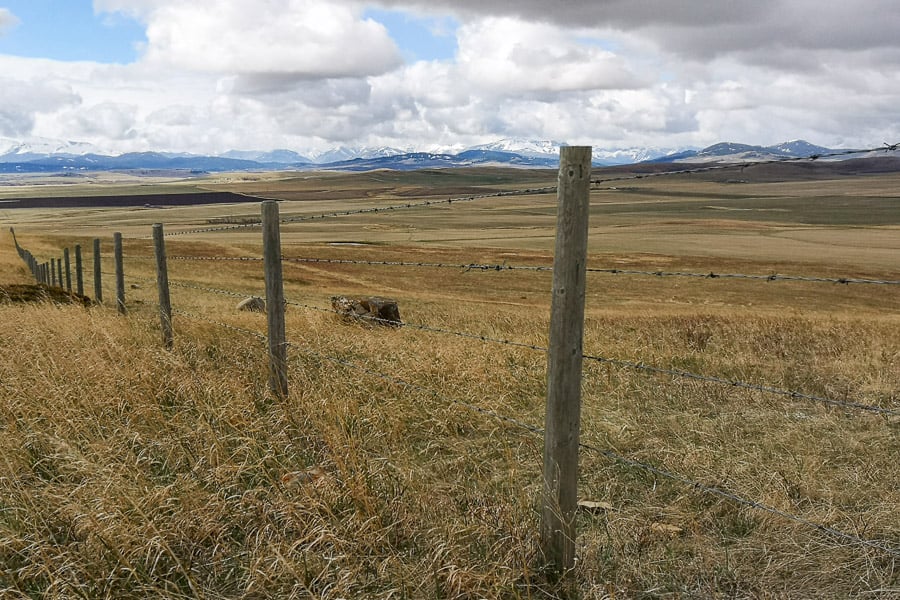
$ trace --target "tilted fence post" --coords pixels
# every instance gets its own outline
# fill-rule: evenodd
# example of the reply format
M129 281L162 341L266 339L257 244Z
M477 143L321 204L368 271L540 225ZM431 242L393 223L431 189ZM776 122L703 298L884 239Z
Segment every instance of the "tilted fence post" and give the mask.
M94 292L95 302L102 303L102 281L101 277L102 271L100 247L100 239L93 239L93 270L94 274L93 278L94 284Z
M550 568L557 573L565 573L574 567L575 556L580 418L586 264L590 191L591 147L562 147L561 151L558 181L558 213L553 278L547 383L543 477L543 499L541 525L541 548Z
M62 259L58 258L56 262L57 264L57 279L59 287L62 288L64 287L64 284L62 268Z
M70 258L70 252L68 248L64 248L64 264L65 268L66 288L67 293L72 291L71 265Z
M174 336L172 324L172 313L167 272L167 266L163 227L161 223L153 224L153 235L157 272L157 282L161 325L165 347L170 350L174 345Z
M83 270L81 246L77 244L75 246L75 261L76 283L76 291L79 296L84 296L83 275Z
M54 288L57 284L56 277L56 259L52 257L50 263L51 284Z
M266 306L268 329L269 369L269 390L281 399L286 398L288 393L285 323L285 302L283 286L279 214L278 203L273 200L263 201L261 207L266 296Z
M117 309L119 313L123 315L127 313L125 302L125 291L124 276L123 257L122 234L118 232L113 233L114 247L115 272L116 286L116 293Z

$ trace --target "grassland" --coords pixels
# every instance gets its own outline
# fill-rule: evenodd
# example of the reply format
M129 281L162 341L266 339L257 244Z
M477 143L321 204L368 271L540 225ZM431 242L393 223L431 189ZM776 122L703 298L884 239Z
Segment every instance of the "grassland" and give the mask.
M543 574L537 541L542 440L526 430L471 410L468 404L542 426L545 357L541 352L408 328L393 330L345 323L325 312L334 293L396 296L404 321L544 346L549 316L549 273L285 262L291 394L278 402L266 390L263 342L235 328L264 333L264 316L234 312L237 299L208 289L263 294L262 270L257 262L170 260L177 347L164 351L157 325L149 224L164 221L168 233L212 226L211 220L256 218L253 207L237 206L0 212L0 285L28 282L5 228L14 224L20 243L41 258L98 235L108 249L112 230L125 233L129 317L119 317L108 307L0 303L0 590L9 597L398 598L542 598L566 592ZM900 548L899 418L590 362L585 364L583 441L856 536ZM757 383L900 410L900 287L591 274L588 283L585 353ZM579 514L579 561L570 592L588 598L891 598L900 596L898 557L583 451L579 493L605 507ZM774 273L900 279L900 176L885 175L831 180L732 183L684 177L601 185L592 195L590 266L672 271ZM378 215L368 214L284 225L284 256L381 261L550 265L555 204L553 195L502 197ZM282 217L553 184L553 172L455 172L320 174L206 181L202 187L283 199ZM168 255L201 258L260 256L259 230L249 228L169 237Z

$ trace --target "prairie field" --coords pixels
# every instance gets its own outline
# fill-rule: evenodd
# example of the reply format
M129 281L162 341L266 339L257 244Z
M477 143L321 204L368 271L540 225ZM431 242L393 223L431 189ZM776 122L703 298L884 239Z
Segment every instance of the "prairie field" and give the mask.
M592 192L584 346L584 362L579 497L592 503L578 513L577 567L561 581L547 572L539 547L546 356L552 274L545 270L469 266L548 267L553 263L556 195L528 193L468 200L469 196L555 185L556 171L476 169L453 171L233 175L156 183L151 192L226 191L280 201L282 224L290 389L284 401L268 392L264 315L235 311L239 298L264 294L259 205L0 210L0 596L14 598L900 598L900 285L657 275L651 273L784 275L900 281L900 174L754 180L752 173L663 177L597 184ZM85 253L85 293L93 295L91 241L102 239L104 304L16 301L11 286L34 282L15 250L10 226L21 246L45 261L80 243ZM344 320L329 308L334 295L394 297L406 326L397 329ZM164 222L175 330L174 349L163 348L159 323L151 224ZM127 316L114 310L112 232L123 233ZM317 215L372 207L384 211L313 219ZM108 194L132 192L139 184L107 182ZM57 195L92 196L79 186L54 190ZM50 196L43 187L21 190L22 196Z

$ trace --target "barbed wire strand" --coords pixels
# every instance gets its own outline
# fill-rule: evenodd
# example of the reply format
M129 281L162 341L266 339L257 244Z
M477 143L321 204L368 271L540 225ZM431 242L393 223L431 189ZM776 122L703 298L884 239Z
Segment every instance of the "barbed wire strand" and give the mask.
M900 280L889 280L847 277L824 277L800 275L723 273L709 272L689 272L650 270L641 270L600 267L586 267L587 272L621 275L634 275L660 277L677 277L701 279L740 279L773 282L780 281L845 284L900 285ZM302 257L282 257L283 262L310 264L324 264L434 268L444 268L468 271L489 272L516 271L553 272L553 266L537 265L517 265L482 263L448 263L338 259ZM190 261L261 262L261 257L196 256L178 255L168 257L169 260ZM140 260L155 260L155 257L147 256L130 257Z
M172 308L173 313L195 320L201 321L228 329L238 333L240 333L254 337L263 341L267 341L268 337L262 333L239 327L219 321L178 309Z
M582 359L589 361L657 374L718 384L738 388L798 399L821 403L840 408L861 410L889 416L900 416L900 411L867 404L840 400L771 387L718 377L698 374L682 370L665 368L648 365L641 362L635 362L585 354Z
M812 528L836 538L872 548L900 558L900 549L889 546L884 541L865 539L843 531L817 523L774 507L752 500L743 497L719 487L705 484L653 465L623 456L610 450L604 449L588 443L579 443L582 448L598 453L609 459L632 467L637 468L680 483L707 494L714 495L757 510L763 511Z
M753 166L782 163L813 161L868 153L897 151L900 144L886 144L881 147L865 149L839 151L814 155L807 157L795 157L781 158L762 161L747 161L739 163L720 164L682 169L619 176L599 179L590 181L595 185L623 181L706 172L728 169L741 169ZM546 194L557 191L556 185L539 188L530 188L458 197L445 200L432 200L361 209L328 212L323 214L282 218L280 223L291 223L336 217L393 211L431 206L456 202L467 202L494 197ZM165 237L202 233L236 230L261 226L261 219L250 217L253 221L249 222L165 233ZM233 218L247 219L249 217L235 216ZM227 220L230 217L220 217Z
M837 539L868 547L895 556L900 556L900 549L892 548L882 541L866 539L804 518L782 510L744 497L716 486L705 484L648 463L629 458L607 449L585 442L580 442L579 447L597 453L612 461L626 466L643 470L664 478L677 482L704 493L717 496L759 511L765 512L813 529ZM408 382L401 378L374 370L337 357L327 355L294 343L287 345L307 354L362 372L400 386L427 394L447 404L456 404L478 413L512 425L536 435L543 436L544 429L525 422L461 400L448 397L432 389ZM242 328L180 310L173 310L176 314L212 324L263 340L268 338L259 332Z
M313 215L306 215L291 217L283 217L278 221L282 224L286 224L340 217L366 214L389 213L403 210L474 201L490 198L496 198L514 196L547 194L556 192L557 186L550 186L541 188L531 188L501 191L451 198L444 200L429 200L417 202L410 202L379 207L372 207L340 211L335 211ZM262 226L261 219L255 219L251 222L241 223L229 225L196 229L166 233L166 237L201 233L229 231Z
M694 380L765 393L800 400L825 404L838 408L860 410L888 416L900 416L900 411L883 407L819 396L726 378L699 374L681 370L653 366L642 363L587 354L582 354L584 360L638 371ZM545 353L549 351L547 347L488 336L445 329L417 323L403 322L400 326L416 330L507 346L537 351ZM200 291L244 299L253 294L189 284L170 280L169 285ZM284 304L317 312L334 315L341 315L332 308L326 308L307 304L286 299ZM399 326L397 322L370 315L353 315L349 318L395 327ZM132 278L144 281L156 281L150 279Z
M814 529L835 538L861 545L895 556L900 556L900 549L892 548L882 541L865 539L843 531L817 523L774 507L749 499L718 487L705 484L648 463L625 457L611 450L601 448L593 444L580 442L579 447L597 453L612 461L626 466L643 470L664 478L680 483L703 493L717 496L759 511L763 511ZM403 387L427 394L442 402L456 404L478 413L515 426L536 435L544 436L544 430L528 423L458 399L448 397L436 391L417 384L410 383L401 378L374 370L337 357L328 355L293 344L289 345L305 353L352 369Z

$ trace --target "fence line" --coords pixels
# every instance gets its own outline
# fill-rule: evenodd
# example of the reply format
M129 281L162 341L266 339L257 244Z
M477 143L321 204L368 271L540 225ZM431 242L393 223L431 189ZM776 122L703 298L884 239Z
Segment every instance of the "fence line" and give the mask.
M867 539L812 521L788 512L744 497L717 486L708 485L646 462L630 458L611 450L603 448L591 443L581 442L580 447L600 455L614 462L668 479L709 495L714 495L747 507L774 515L816 530L835 538L871 548L900 558L900 548L893 548L883 541ZM404 388L428 395L446 404L455 404L538 436L544 436L544 429L526 422L456 398L452 398L432 389L335 356L323 353L304 345L289 343L290 347L312 357L331 362ZM177 313L187 318L212 324L265 341L266 335L177 309Z
M888 152L895 151L900 147L900 143L867 149L848 150L803 157L797 157L712 165L682 169L599 179L590 181L592 185L615 182L676 175L700 173L728 169L742 169L747 167L781 163L812 162L817 160L877 152ZM495 197L550 194L558 191L556 186L493 192L489 194L472 195L442 200L431 200L344 211L335 211L313 215L283 218L280 223L293 223L339 217L401 210L472 201ZM202 233L230 231L261 226L261 220L221 226L202 228L167 233L166 236L178 236ZM247 219L243 216L235 215L231 217L226 216L219 219Z
M689 272L611 268L587 267L586 271L592 273L603 273L617 275L633 275L659 277L678 277L698 279L740 279L771 282L780 281L819 283L874 285L900 285L900 280L887 280L847 277L825 277L801 275L724 273L708 272ZM518 265L479 263L445 263L316 258L306 257L282 257L282 261L309 264L328 264L374 266L390 266L420 268L444 268L456 270L490 272L513 271L552 272L553 266L537 265ZM262 258L256 257L193 256L177 255L169 257L169 260L188 261L261 262ZM152 257L139 256L134 258L148 260Z
M732 379L695 373L688 371L651 365L644 363L589 354L582 354L583 360L639 371L716 384L818 403L822 403L839 408L865 411L890 416L900 416L900 410L885 408L878 406L815 395ZM478 334L451 330L413 322L403 322L402 327L421 331L542 352L549 352L548 347ZM245 299L253 293L221 289L169 280L169 285L236 298ZM341 314L332 309L286 299L286 305L331 315ZM368 322L393 326L397 324L393 321L369 315L356 315L351 318ZM154 280L143 277L142 281L153 282Z
M264 216L261 222L245 223L233 226L210 228L171 233L166 235L178 235L235 229L246 227L261 227L273 229L273 244L265 245L267 296L273 301L268 303L269 312L280 312L280 317L269 319L269 335L264 336L258 333L216 322L210 319L202 319L218 325L266 340L269 346L270 370L274 369L273 365L277 357L272 348L273 342L282 352L289 344L285 341L279 341L277 328L272 325L280 318L282 325L281 339L283 340L283 312L285 305L294 305L326 312L332 311L289 301L275 293L270 283L270 277L276 268L280 271L282 262L294 260L280 254L279 225L342 216L383 212L391 212L396 210L432 206L462 201L469 201L485 198L518 195L525 193L543 194L555 190L562 193L563 185L559 188L541 188L533 190L518 190L436 201L429 201L392 206L369 208L279 219L277 215L277 204L273 201L263 202ZM866 540L848 533L813 522L787 512L750 500L718 487L704 484L655 466L622 456L612 451L578 441L577 435L580 428L576 427L575 434L576 447L596 452L607 458L629 467L639 468L657 475L689 486L701 492L718 496L758 510L762 510L805 525L837 538L882 551L895 556L900 556L900 551L879 540ZM648 372L726 385L768 393L772 393L794 398L822 402L829 405L870 411L885 415L898 415L899 411L868 405L824 398L776 388L692 373L675 369L665 369L638 363L585 354L579 349L576 359L579 372L583 361L591 361ZM692 277L697 278L738 278L773 281L784 280L838 283L866 283L886 285L896 285L900 282L886 280L839 278L817 278L797 276L722 274L681 273L675 272L623 270L617 269L585 269L582 262L582 271L603 272L615 274ZM453 332L424 325L404 324L417 329L475 339L486 342L500 343L505 345L521 347L548 352L552 364L553 355L547 349L539 346L523 344L460 332ZM120 312L125 313L124 291L124 276L121 235L117 232L114 236L116 266L117 302ZM20 254L41 282L48 283L52 278L48 270L53 263L38 263L30 253L21 249L16 241L16 246ZM708 167L639 175L633 177L591 181L588 168L588 183L593 184L626 179L640 179L644 177L706 172L720 168L735 168L736 164L718 167ZM550 431L550 428L540 429L531 425L461 401L451 400L452 402L461 404L481 413L516 424L521 428L537 434ZM465 268L469 270L529 270L536 271L553 269L548 267L520 267L501 265L482 265L474 263L463 266L458 265L453 268ZM401 379L362 367L363 372L390 380L399 385L433 394L438 398L446 398L437 392L405 382ZM574 558L574 549L568 556L564 550L560 556L553 557L555 550L544 545L545 556L551 556L551 563L565 571L568 558ZM245 294L175 282L171 284L204 291L226 294L235 297L245 297ZM274 379L270 377L270 391L280 396L287 396L286 371L283 386L272 383ZM336 360L349 367L353 364L336 357L330 357L296 345L290 345L302 351L315 354L326 360ZM545 446L544 490L549 484L549 470L546 458L547 451ZM795 162L800 159L774 160L748 164L755 165L778 162ZM574 542L575 530L566 531L566 543ZM265 206L275 207L274 219L271 215L266 217ZM553 510L545 498L544 515ZM361 318L377 322L386 320L368 316L361 316ZM191 318L195 316L176 309L174 313ZM235 257L227 260L259 260L255 258ZM867 151L849 151L840 153L840 155L855 153L871 152ZM577 323L568 322L564 327L581 326ZM548 395L547 415L551 413L550 399ZM226 260L224 257L209 257L210 260ZM158 284L162 287L164 278L158 277ZM558 461L549 466L560 467L559 459L554 459ZM557 498L556 508L562 507L562 502ZM395 263L404 266L413 266L413 263ZM545 445L551 436L547 432L545 436ZM311 260L322 261L315 259L300 259L296 262ZM898 146L894 145L886 149L896 150ZM357 261L368 264L379 261ZM425 263L421 263L414 266L432 266ZM545 532L545 525L542 525L542 539ZM568 166L570 177L574 171ZM265 227L262 221L266 221L270 227ZM826 156L820 156L808 160L815 160ZM577 469L577 453L574 468ZM574 516L569 520L574 525ZM559 175L562 182L562 168ZM80 251L80 247L76 245L76 251ZM552 533L560 533L558 528ZM554 297L556 294L556 286L554 286ZM569 518L566 514L561 514L565 518ZM385 264L391 261L380 261ZM558 228L562 227L562 219ZM578 378L580 390L580 374ZM80 265L78 269L80 275Z
M511 196L536 195L552 193L556 192L556 186L540 188L531 188L507 191L501 191L485 194L464 196L442 200L430 200L418 202L410 202L380 207L372 207L342 211L335 211L317 214L292 217L285 217L280 219L281 224L295 223L347 216L381 213L387 213L409 209L428 207L442 205L451 205L455 203L470 202L478 200ZM215 227L203 228L168 233L167 236L174 236L213 232L228 231L262 226L262 220L256 220L249 222ZM235 219L244 217L234 216ZM227 216L220 219L228 219Z

